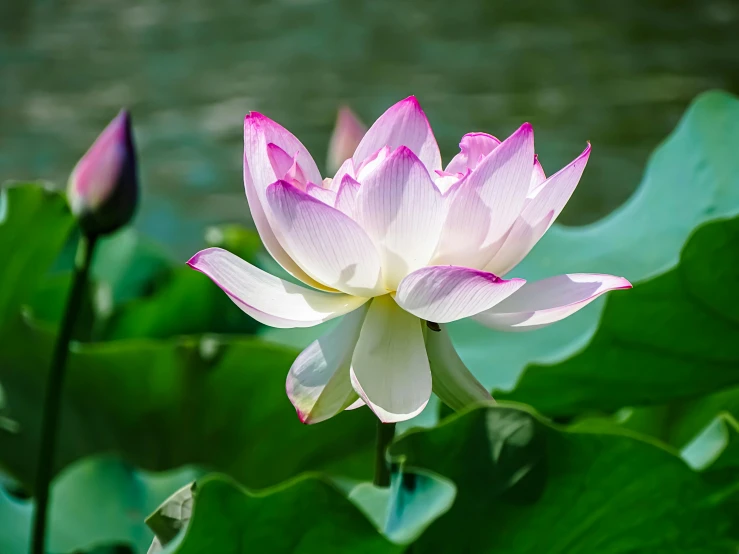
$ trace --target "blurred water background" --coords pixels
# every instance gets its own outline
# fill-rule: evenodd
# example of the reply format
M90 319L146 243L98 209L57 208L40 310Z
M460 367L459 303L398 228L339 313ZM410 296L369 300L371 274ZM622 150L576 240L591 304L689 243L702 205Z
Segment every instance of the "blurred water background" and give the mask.
M524 121L533 122L541 161L549 174L574 158L590 139L595 151L578 191L559 220L570 225L594 221L624 201L637 185L648 153L668 134L691 99L699 92L716 87L739 93L739 3L729 0L519 1L513 2L417 0L293 0L271 1L199 0L128 2L120 0L1 0L0 5L0 179L41 178L63 184L73 164L122 105L132 109L142 164L144 199L136 227L167 245L174 256L184 259L201 246L204 226L224 222L250 223L241 177L242 117L249 110L259 110L291 129L306 145L322 167L338 105L349 104L368 124L393 102L411 94L417 95L433 124L445 161L455 153L462 133L485 130L503 138Z

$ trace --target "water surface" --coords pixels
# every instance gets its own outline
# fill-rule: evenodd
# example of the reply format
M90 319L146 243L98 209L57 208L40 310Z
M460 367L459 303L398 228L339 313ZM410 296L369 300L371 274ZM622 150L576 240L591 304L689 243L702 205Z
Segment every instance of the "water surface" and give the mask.
M242 117L249 110L260 110L297 133L322 166L337 105L347 103L369 122L396 100L415 93L428 113L446 160L454 154L461 134L475 130L506 136L525 120L534 123L538 151L546 172L553 172L578 154L589 139L595 148L582 184L560 220L573 225L593 221L621 203L637 185L648 154L670 130L695 94L713 87L739 91L739 4L728 0L661 1L657 0L518 2L414 0L306 0L274 1L201 0L130 2L121 0L4 0L0 6L0 178L42 178L63 183L75 161L122 104L132 109L142 161L144 202L136 225L166 244L177 257L184 257L202 245L202 228L220 221L250 222L241 182Z

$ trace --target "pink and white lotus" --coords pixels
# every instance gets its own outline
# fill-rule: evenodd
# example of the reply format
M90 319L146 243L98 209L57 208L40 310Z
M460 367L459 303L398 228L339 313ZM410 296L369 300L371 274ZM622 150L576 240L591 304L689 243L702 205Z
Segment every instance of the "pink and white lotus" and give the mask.
M426 406L432 391L453 408L492 400L489 393L480 385L455 352L444 325L468 317L499 331L533 330L566 318L609 290L632 287L623 277L593 274L566 274L530 283L520 278L503 279L528 253L556 219L576 187L590 154L590 146L565 168L547 178L535 154L532 127L527 122L503 142L486 133L470 133L461 138L460 151L444 169L430 124L415 97L409 97L388 109L366 133L351 157L345 160L333 178L323 179L311 155L295 136L262 114L253 112L245 117L244 183L253 220L268 251L281 266L306 286L295 285L265 272L222 249L212 248L199 252L187 263L213 280L244 312L266 325L282 328L313 326L336 317L345 317L336 328L307 347L290 367L286 390L302 422L315 423L366 403L384 423L414 418Z

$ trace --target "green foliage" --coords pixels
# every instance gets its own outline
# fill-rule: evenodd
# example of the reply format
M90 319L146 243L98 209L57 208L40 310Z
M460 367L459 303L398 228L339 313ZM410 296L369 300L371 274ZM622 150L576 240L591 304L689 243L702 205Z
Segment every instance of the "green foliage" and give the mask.
M477 410L450 418L432 430L408 433L391 446L391 453L411 467L426 468L452 479L458 487L458 497L452 509L433 524L414 546L413 552L484 552L573 554L653 552L675 553L728 553L736 551L736 538L732 533L732 518L736 514L727 509L721 494L726 489L712 484L686 466L678 456L642 438L621 433L576 432L547 425L522 408L503 406Z
M380 487L368 482L359 483L351 489L348 496L373 523L379 531L391 541L397 544L411 543L421 535L428 525L450 509L456 495L456 487L451 481L431 472L419 470L407 470L400 464L395 466L389 487Z
M98 258L99 275L111 284L113 304L117 303L121 296L130 301L116 311L106 323L101 339L108 340L131 338L164 338L181 335L210 333L231 334L254 334L261 325L245 315L212 282L192 270L182 262L172 267L171 262L156 254L156 249L131 231L125 231L120 238L114 237L103 247L103 256ZM256 233L232 226L210 229L207 236L211 244L226 248L254 263L261 249L261 244ZM114 253L122 249L130 257L126 265L111 272L110 267L121 263Z
M195 492L194 511L186 532L166 546L162 552L182 554L213 552L224 554L248 552L268 552L278 554L305 553L328 554L350 552L373 554L400 554L404 548L392 544L382 537L360 511L346 499L342 492L324 478L313 476L303 476L266 493L255 494L241 488L232 481L215 475L199 482Z
M146 519L147 526L154 532L155 537L149 552L161 552L162 545L166 545L176 538L178 534L186 528L192 517L193 498L196 487L196 482L186 485L173 494L150 515Z
M0 290L0 330L16 323L19 319L21 306L30 297L44 277L46 271L57 258L73 227L73 221L62 197L39 186L26 186L20 184L0 190L0 256L3 260L2 283Z
M61 424L57 464L60 468L81 457L108 451L122 453L129 461L147 469L164 470L190 462L228 473L251 487L271 486L301 471L316 469L336 469L342 474L359 478L371 475L374 422L368 410L354 411L318 426L305 426L299 422L284 392L284 379L297 352L251 338L222 342L215 338L183 338L164 341L132 340L95 344L77 348L70 356ZM10 412L20 426L19 433L0 433L0 450L4 467L30 488L34 472L44 366L51 338L39 329L27 329L15 342L24 345L23 351L5 350L2 355L2 382L8 391ZM32 344L33 359L26 349Z
M57 554L78 550L106 552L115 543L143 553L153 539L143 520L160 502L201 473L189 468L165 477L144 473L190 467L224 474L198 480L193 495L188 485L148 518L165 552L358 552L375 553L426 552L534 554L735 553L739 544L738 447L736 419L739 413L739 199L739 100L714 92L697 99L671 137L653 154L640 189L628 203L601 222L582 228L554 227L514 273L531 280L571 271L622 274L637 285L548 328L530 333L499 334L467 321L453 326L452 333L463 358L488 386L508 390L495 396L533 405L487 407L451 417L430 430L408 432L391 445L393 486L382 490L370 484L375 419L367 409L353 410L314 427L300 424L285 394L285 376L301 345L315 336L316 330L266 330L237 309L217 287L129 229L103 241L93 269L94 283L77 327L64 390L52 504L50 549ZM77 234L63 198L36 185L3 189L0 205L0 252L4 260L0 301L0 467L29 492L33 489L44 383L55 330L64 306ZM13 497L0 485L0 553L26 553L32 502ZM207 240L258 264L266 263L255 233L231 226L208 231ZM575 423L560 428L533 412Z
M62 472L52 487L49 519L50 529L48 548L50 552L61 553L102 548L107 545L124 544L140 552L145 550L153 536L144 523L144 519L173 489L194 478L201 473L188 467L162 474L147 473L112 457L96 457L79 461ZM26 554L29 550L29 534L33 509L32 500L16 498L0 487L0 551L4 554Z

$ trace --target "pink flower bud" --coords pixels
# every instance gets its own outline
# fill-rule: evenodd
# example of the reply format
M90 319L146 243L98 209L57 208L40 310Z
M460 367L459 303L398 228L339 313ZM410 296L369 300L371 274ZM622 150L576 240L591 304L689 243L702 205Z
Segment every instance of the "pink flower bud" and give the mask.
M328 172L332 174L336 172L344 161L352 156L367 130L366 126L363 124L350 108L346 106L342 106L338 112L336 124L329 143L327 166Z
M123 109L104 130L74 168L70 176L67 192L71 210L78 219L84 232L89 235L107 234L116 230L129 222L136 210L138 192L136 156L133 141L130 114Z

